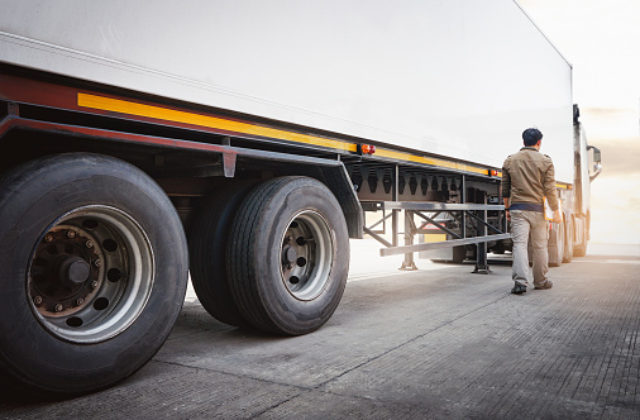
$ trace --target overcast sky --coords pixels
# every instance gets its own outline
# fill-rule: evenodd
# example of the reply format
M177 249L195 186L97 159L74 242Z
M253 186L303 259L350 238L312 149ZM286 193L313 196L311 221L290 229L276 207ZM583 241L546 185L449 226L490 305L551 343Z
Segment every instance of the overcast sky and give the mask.
M574 99L586 107L602 107L631 108L637 111L640 99L640 1L636 0L517 0L520 4L548 36L561 52L574 65Z
M573 83L574 101L580 104L585 128L590 142L602 149L604 172L592 185L593 222L592 229L592 241L600 242L640 243L640 0L516 0L573 66Z

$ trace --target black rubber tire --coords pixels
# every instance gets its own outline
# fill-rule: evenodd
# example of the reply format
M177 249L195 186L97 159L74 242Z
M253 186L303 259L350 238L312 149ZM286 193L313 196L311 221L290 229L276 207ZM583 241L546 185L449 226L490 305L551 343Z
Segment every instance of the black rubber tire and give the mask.
M452 248L452 262L456 264L460 264L463 263L466 258L467 250L466 251L466 246L458 246Z
M586 254L586 247L587 249L586 243L582 242L584 243L574 245L574 249L573 256L576 257L584 257Z
M308 333L321 327L331 316L339 304L345 288L349 264L349 245L347 227L340 205L327 187L315 179L304 177L283 177L270 180L256 187L245 199L233 224L228 254L230 285L233 296L245 319L258 329L285 335L298 335ZM312 210L322 215L331 231L333 249L330 273L325 286L320 295L311 300L299 300L288 291L282 280L281 267L282 238L295 214L303 210Z
M230 290L227 273L226 252L230 232L233 219L242 201L256 182L243 182L223 187L210 196L204 199L199 205L199 209L189 229L189 249L191 278L194 289L202 306L215 318L220 321L234 326L245 327L250 326L243 317L234 300Z
M24 164L7 173L0 182L0 289L0 365L13 376L28 385L56 393L77 394L105 388L132 374L146 363L160 348L169 334L182 307L188 276L188 254L183 228L173 205L159 186L141 170L123 161L101 155L73 153L43 158ZM153 284L147 301L138 317L124 330L113 337L97 343L79 344L61 339L43 327L34 314L25 285L32 252L50 226L63 214L83 206L99 204L114 207L133 217L147 236L155 258Z
M573 229L574 227L571 216L565 219L565 227L564 244L563 263L571 263L574 251L573 242Z
M564 236L565 238L564 229L564 223L556 224L554 223L548 243L549 259L549 266L554 267L560 266L563 260L564 248Z
M575 257L583 257L586 255L587 247L587 237L588 233L586 224L582 222L583 228L582 240L580 243L576 243L574 246L574 250L573 255Z

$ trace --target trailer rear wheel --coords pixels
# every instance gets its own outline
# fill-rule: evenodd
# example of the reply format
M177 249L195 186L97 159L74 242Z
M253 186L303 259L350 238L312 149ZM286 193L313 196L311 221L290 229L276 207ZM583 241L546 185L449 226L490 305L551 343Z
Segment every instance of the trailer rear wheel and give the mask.
M574 245L574 249L573 256L576 257L584 257L586 254L587 244L586 237L586 233L583 228L583 234L579 236L582 238L581 242Z
M305 334L322 326L332 315L339 303L345 287L349 261L349 246L346 222L338 202L327 187L315 179L304 177L283 177L268 181L254 189L245 199L233 224L228 255L231 291L245 319L258 329L282 334L293 335Z
M132 374L152 357L166 339L181 309L187 282L187 260L186 243L179 219L169 199L153 180L133 166L113 158L88 154L66 154L33 161L11 171L0 182L0 267L0 365L16 378L30 385L54 392L69 393L85 392L106 387Z
M571 216L565 219L565 227L564 244L563 263L571 263L574 251L573 244L573 235L574 237L573 231L574 227Z
M466 258L467 251L467 247L465 246L457 246L452 248L452 262L456 264L459 264L463 263Z
M237 183L224 187L205 199L200 205L200 209L190 228L189 242L191 279L196 293L202 306L215 318L220 321L235 326L242 327L248 325L237 306L230 291L227 275L226 250L232 222L239 206L253 184L254 183Z
M557 224L553 223L551 233L549 239L548 245L549 255L549 266L556 267L560 266L564 258L564 239L565 235L564 230L564 223Z

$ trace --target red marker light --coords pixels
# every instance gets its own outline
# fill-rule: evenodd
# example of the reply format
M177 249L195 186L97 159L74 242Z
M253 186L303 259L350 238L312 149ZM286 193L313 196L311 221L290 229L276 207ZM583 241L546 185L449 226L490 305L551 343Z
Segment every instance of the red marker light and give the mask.
M361 146L361 150L362 154L365 154L370 155L375 153L376 149L374 145L362 144Z
M498 171L496 170L490 170L490 175L494 177L496 177L498 175Z

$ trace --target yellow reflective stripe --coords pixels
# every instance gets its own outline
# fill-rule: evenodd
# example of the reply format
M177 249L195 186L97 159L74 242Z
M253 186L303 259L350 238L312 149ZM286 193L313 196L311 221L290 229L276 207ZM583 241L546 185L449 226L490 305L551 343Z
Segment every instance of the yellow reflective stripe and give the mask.
M78 93L78 106L138 116L188 124L222 130L279 139L348 151L357 152L357 144L339 141L326 138L277 129L241 122L160 107L84 93Z
M419 163L463 171L477 173L484 175L488 175L489 171L483 168L447 160L416 155L403 152L399 152L383 148L377 148L375 154L376 157L382 157L392 159L402 160Z
M357 152L357 144L267 127L189 112L182 111L90 94L78 92L77 97L78 106L95 109L169 121L240 133L284 140L308 144L352 152ZM490 174L488 169L457 162L400 152L384 148L376 148L375 157L380 157L424 164L433 166L486 175Z

